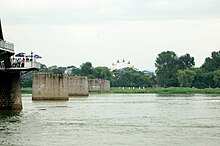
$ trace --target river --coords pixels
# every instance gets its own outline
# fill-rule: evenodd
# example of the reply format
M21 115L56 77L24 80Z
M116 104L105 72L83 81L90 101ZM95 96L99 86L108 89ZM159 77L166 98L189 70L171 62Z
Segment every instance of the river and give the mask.
M165 95L143 94L102 94L100 95L93 95L83 98L72 98L68 101L31 101L31 95L22 95L23 105L23 110L20 112L0 112L0 145L13 146L70 146L74 145L79 146L103 146L107 145L116 146L177 146L216 146L220 145L220 96L216 95Z

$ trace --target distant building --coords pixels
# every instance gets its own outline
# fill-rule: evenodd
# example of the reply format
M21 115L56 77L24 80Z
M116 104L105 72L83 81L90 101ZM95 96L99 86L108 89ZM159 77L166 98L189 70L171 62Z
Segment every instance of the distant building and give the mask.
M72 73L73 68L71 67L72 68L67 68L64 73L69 75L73 74Z
M144 71L140 71L146 74L155 75L155 71L146 70L142 70Z

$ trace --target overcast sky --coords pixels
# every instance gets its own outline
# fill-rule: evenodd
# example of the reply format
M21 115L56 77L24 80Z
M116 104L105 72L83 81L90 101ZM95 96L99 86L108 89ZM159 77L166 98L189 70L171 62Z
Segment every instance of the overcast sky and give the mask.
M131 62L135 66L140 69L144 69L155 70L154 65L157 55L163 51L174 51L179 56L188 53L195 58L196 66L200 66L204 62L205 58L211 55L211 52L220 50L220 0L0 0L0 15L2 22L4 37L7 40L14 43L16 52L28 52L33 51L37 54L43 56L42 62L48 66L54 65L63 66L73 65L78 66L87 61L92 62L93 66L106 66L110 67L113 62L124 59Z

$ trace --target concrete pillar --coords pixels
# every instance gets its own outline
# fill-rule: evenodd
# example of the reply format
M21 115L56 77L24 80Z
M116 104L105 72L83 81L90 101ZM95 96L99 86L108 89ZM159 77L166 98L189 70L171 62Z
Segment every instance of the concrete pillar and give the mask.
M89 79L88 83L89 85L89 91L97 91L110 90L110 81L106 80L96 79Z
M106 90L110 90L110 81L108 80L102 80L101 87L102 92L103 91Z
M56 74L40 73L35 73L33 77L32 96L32 100L67 100L69 99L68 86L67 87L68 81L68 77L64 75L60 74Z
M21 110L22 108L22 103L20 89L20 71L12 73L0 71L0 110Z
M89 79L88 83L89 89L89 91L101 91L101 79Z
M89 95L88 88L88 78L86 77L80 77L70 76L68 79L68 84L69 96L87 96Z

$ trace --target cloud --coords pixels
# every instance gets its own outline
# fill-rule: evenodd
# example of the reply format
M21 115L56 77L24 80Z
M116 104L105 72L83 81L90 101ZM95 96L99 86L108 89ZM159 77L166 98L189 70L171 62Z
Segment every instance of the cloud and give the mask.
M52 0L9 0L5 1L1 0L0 11L2 17L9 19L11 23L16 22L25 23L34 23L32 24L41 23L63 24L66 23L89 23L105 21L128 21L145 20L160 19L164 20L171 19L197 19L220 18L220 1L216 0Z

